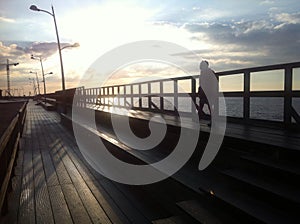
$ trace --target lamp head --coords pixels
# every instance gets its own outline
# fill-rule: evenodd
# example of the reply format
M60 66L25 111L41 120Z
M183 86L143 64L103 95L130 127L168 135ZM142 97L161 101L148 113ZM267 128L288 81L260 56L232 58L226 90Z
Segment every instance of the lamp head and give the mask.
M14 66L16 66L20 63L14 63Z
M40 11L40 9L35 5L31 5L30 8L30 10L36 11Z

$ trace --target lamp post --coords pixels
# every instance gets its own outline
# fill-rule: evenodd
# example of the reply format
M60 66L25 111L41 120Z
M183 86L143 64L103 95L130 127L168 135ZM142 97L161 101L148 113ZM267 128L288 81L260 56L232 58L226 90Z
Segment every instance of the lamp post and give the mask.
M54 21L55 28L57 40L59 54L60 60L61 71L62 81L62 89L64 93L65 91L65 82L64 73L62 57L60 43L58 32L57 23L56 24L56 19L53 6L51 6L52 12L52 13L46 10L40 9L35 5L31 5L29 10L38 11L44 12L52 16Z
M33 85L34 94L36 95L36 90L35 79L33 78L29 78L30 82L32 81Z
M31 71L28 73L35 73L36 77L37 85L38 91L39 96L40 95L40 91L39 80L37 74L37 72L33 72Z
M9 67L12 65L16 66L20 63L9 63L9 59L7 59L7 63L5 64L0 64L1 65L6 65L7 75L7 91L8 95L12 95L10 93L10 80Z
M45 76L49 74L54 74L52 72L48 72L50 73L43 74L43 78L44 88L44 99L46 105L46 87Z
M41 65L42 75L43 77L44 75L44 71L43 67L42 58L41 56L37 56L31 55L31 59L35 60L39 60ZM44 93L45 91L45 84L44 86Z

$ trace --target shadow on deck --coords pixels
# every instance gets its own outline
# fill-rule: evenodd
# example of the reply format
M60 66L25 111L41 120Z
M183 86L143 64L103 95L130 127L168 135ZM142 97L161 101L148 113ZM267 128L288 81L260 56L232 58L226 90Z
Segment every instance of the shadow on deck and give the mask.
M294 165L299 157L299 133L287 132L280 130L234 124L229 124L226 133L226 137L219 154L213 164L203 172L199 172L195 166L199 161L200 152L181 170L172 177L158 183L145 186L133 186L121 184L111 181L97 173L86 163L77 146L74 137L60 123L60 117L55 111L47 111L31 102L28 105L28 112L13 182L13 190L9 197L9 213L0 219L0 223L156 223L197 223L201 222L216 223L251 223L261 221L269 223L279 223L284 219L286 224L295 221L296 211L299 207L300 201L297 179L300 174L299 165ZM132 153L128 158L148 163L152 158L139 154ZM131 116L147 122L149 113L135 112ZM173 116L166 116L168 125L174 126L178 124ZM209 133L209 127L204 125L200 127L204 133ZM99 116L108 116L108 111L98 111ZM121 147L117 148L122 156L127 157ZM193 121L186 120L188 126L193 127ZM205 146L205 142L201 141L198 147Z
M13 191L9 195L9 213L0 218L0 223L151 223L151 221L172 216L173 213L180 214L180 210L175 205L174 200L183 200L192 198L191 193L185 190L181 186L174 184L169 196L163 196L164 200L161 202L162 186L168 186L169 179L158 185L140 186L129 186L110 181L96 172L86 163L77 146L74 138L60 123L60 116L55 112L47 111L31 102L28 105L27 118L22 139L13 181ZM177 191L183 192L178 196ZM170 205L173 200L174 206Z

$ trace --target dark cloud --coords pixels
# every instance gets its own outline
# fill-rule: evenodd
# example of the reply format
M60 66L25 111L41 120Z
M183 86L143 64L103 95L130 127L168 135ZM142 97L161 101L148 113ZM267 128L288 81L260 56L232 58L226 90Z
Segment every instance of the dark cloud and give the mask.
M43 57L44 58L46 58L54 54L57 50L57 43L53 42L34 42L29 48L25 48L24 51L25 53L39 55Z
M192 39L197 40L205 41L215 47L208 50L195 50L196 53L203 57L209 58L216 61L221 59L229 61L236 65L240 63L239 67L244 64L248 64L252 66L298 61L300 57L300 13L288 14L284 13L279 15L273 15L273 18L269 20L255 21L256 20L248 21L222 23L193 23L185 24L183 28L184 28L193 34ZM188 57L188 53L182 53L187 57Z
M43 58L47 58L56 53L57 51L57 43L55 42L13 42L9 41L11 42L6 42L0 43L0 58L4 58L11 57L11 58L22 57L27 56L28 58L32 54L39 56ZM69 43L62 43L61 46L65 46L70 45Z
M30 60L30 55L32 54L37 56L41 56L44 60L57 52L57 43L55 42L30 42L6 41L4 42L0 42L0 62L1 64L6 63L7 58L11 61L22 63L28 63ZM67 45L71 45L68 43L62 43L61 45L62 47ZM5 66L0 66L0 70L5 70Z

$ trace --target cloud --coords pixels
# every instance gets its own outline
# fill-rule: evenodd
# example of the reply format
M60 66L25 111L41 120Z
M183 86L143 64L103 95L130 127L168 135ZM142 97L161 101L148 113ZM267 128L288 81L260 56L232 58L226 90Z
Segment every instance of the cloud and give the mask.
M57 43L55 42L14 42L10 41L8 42L0 42L0 59L1 61L7 58L11 58L13 60L24 60L29 58L30 60L30 55L32 54L37 56L41 56L43 59L47 59L53 55L57 52ZM61 46L71 45L69 43L62 43Z
M252 66L290 62L299 60L300 56L299 46L300 42L300 13L289 14L287 13L280 13L282 14L272 15L269 19L261 20L241 20L237 22L232 21L220 23L221 22L191 23L187 23L182 27L192 33L192 40L197 40L197 39L211 43L209 50L201 51L194 50L202 57L209 58L217 63L228 65L232 62L232 65L237 66L236 68L246 65L250 65Z
M292 14L285 13L281 13L274 16L277 21L280 22L284 23L285 24L300 24L300 12L296 13L292 13Z
M265 0L259 3L261 5L269 5L274 4L274 1L270 0Z
M13 23L17 22L13 19L0 16L0 22Z
M57 51L57 43L53 42L35 42L28 48L24 48L24 52L27 53L37 55L43 56L41 57L45 58L49 57L52 55Z
M32 89L29 85L28 77L34 78L34 75L29 73L29 71L37 71L40 79L41 79L41 71L40 62L31 60L30 54L33 54L37 56L40 56L44 59L43 62L45 72L52 71L55 75L48 77L49 81L47 84L47 87L49 83L49 87L47 91L55 91L55 84L57 90L57 83L61 83L60 71L57 65L58 61L55 55L57 51L57 43L53 42L33 42L11 41L0 42L0 89L6 89L6 67L5 65L8 58L10 63L20 63L16 66L11 66L10 71L11 75L11 88L19 88L23 85L27 92ZM78 77L72 79L73 73L70 79L70 75L67 80L69 87L75 85ZM63 47L66 43L62 43ZM68 73L67 69L64 73Z

